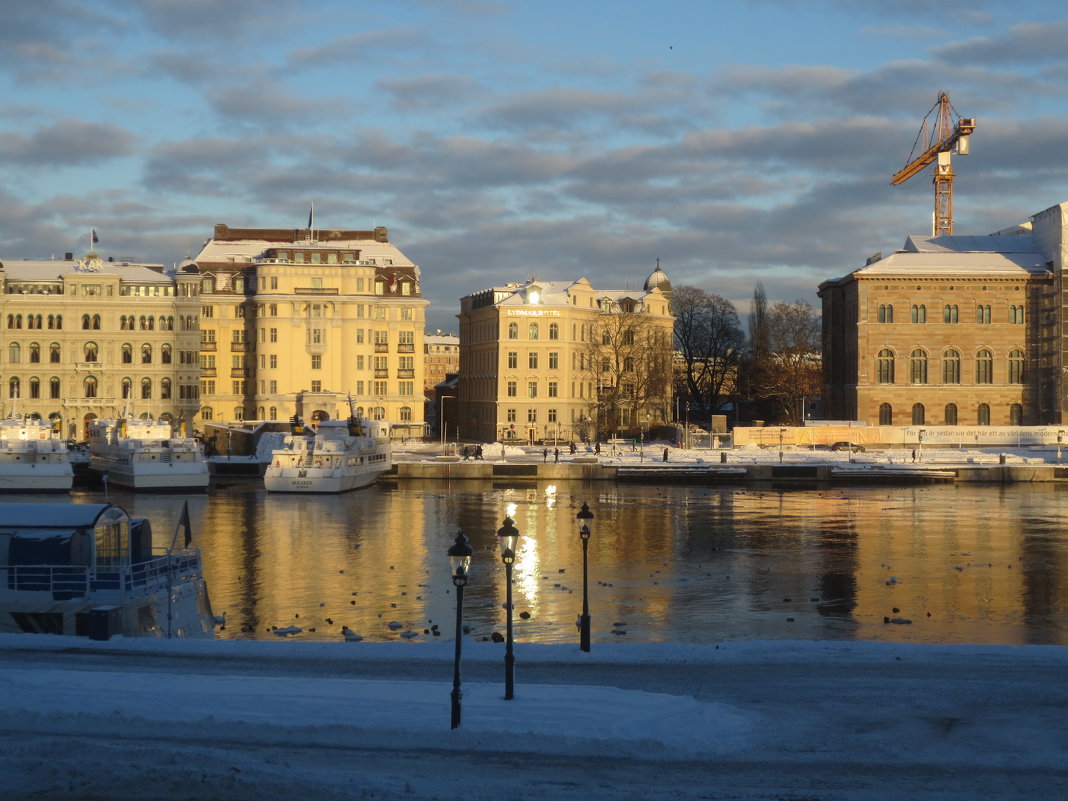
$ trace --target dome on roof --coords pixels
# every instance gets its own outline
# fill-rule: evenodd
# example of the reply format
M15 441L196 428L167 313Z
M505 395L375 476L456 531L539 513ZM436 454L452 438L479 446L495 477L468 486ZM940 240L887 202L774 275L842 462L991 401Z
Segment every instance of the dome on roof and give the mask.
M672 289L671 283L667 275L661 269L658 262L656 267L646 280L644 286L644 290L648 292L658 287L663 294L670 296Z
M185 273L195 273L199 271L199 268L196 262L191 259L187 259L179 264L178 271Z

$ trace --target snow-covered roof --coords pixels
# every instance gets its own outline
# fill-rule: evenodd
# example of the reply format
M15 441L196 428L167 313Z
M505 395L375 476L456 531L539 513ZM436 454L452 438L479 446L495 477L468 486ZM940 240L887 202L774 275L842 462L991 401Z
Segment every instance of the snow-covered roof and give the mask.
M414 263L392 243L377 241L372 238L354 239L331 239L327 241L314 240L283 242L268 239L208 240L195 259L198 264L211 263L248 263L258 261L268 249L312 249L322 251L358 250L360 262L375 260L375 266L414 267Z
M9 281L53 281L67 275L118 275L122 280L141 282L158 282L169 283L173 280L164 273L164 266L122 262L96 261L92 264L100 269L84 270L77 261L51 259L47 260L14 260L2 259L3 269Z
M906 241L904 249L859 268L853 273L859 277L870 277L878 275L949 274L1015 275L1021 277L1049 274L1045 258L1035 249L1031 235L1015 236L910 236Z

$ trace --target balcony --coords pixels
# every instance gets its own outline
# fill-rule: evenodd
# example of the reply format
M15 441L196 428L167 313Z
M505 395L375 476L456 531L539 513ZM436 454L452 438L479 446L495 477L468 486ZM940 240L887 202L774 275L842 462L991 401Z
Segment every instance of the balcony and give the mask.
M231 368L230 378L249 378L249 368Z
M388 343L379 343L375 342L374 345L374 353L389 353Z
M294 290L294 294L303 295L338 295L340 291L336 288L320 287L296 287Z
M415 369L398 369L397 374L398 379L415 379Z
M398 345L397 351L400 353L415 353L415 345L413 344L402 343Z
M75 364L76 370L86 370L95 371L103 369L103 363L98 361L93 362L76 362Z
M200 368L200 377L205 378L216 378L216 368Z
M377 367L374 371L374 378L385 379L389 377L389 373L388 369L377 369Z
M231 341L230 346L230 352L244 352L251 349L247 346L250 343L242 342Z
M215 341L211 341L209 342L201 340L199 344L199 349L202 351L208 351L213 352L217 350L217 345Z

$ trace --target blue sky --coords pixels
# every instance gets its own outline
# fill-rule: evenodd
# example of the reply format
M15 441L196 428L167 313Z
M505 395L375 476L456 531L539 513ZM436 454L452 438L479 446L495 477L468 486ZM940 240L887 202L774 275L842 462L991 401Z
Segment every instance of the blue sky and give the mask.
M574 2L499 0L21 0L6 4L0 35L0 260L84 251L89 227L98 229L102 253L170 263L195 254L216 224L302 227L313 201L319 227L389 227L392 240L422 268L431 326L455 331L459 296L508 280L589 278L597 287L639 286L658 259L675 284L695 285L733 300L744 313L759 279L772 300L815 299L818 282L847 273L873 252L898 249L908 234L929 232L934 199L928 171L895 188L888 181L906 163L921 120L944 89L960 114L978 119L970 156L955 158L955 231L987 234L1068 198L1068 14L1060 3L902 0L631 0Z

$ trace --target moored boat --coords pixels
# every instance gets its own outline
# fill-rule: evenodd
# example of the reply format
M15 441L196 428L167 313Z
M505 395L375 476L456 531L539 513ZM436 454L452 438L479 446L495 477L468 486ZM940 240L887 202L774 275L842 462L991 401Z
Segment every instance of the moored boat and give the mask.
M199 549L189 547L188 527L184 548L153 549L151 525L146 519L131 519L123 509L112 504L36 503L0 504L0 633L25 632L88 636L95 639L106 639L113 635L171 637L213 637L214 623L202 571Z
M107 482L137 490L193 491L207 489L210 477L201 442L193 438L174 436L169 422L146 419L125 418L117 420L93 420L88 425L90 467L99 473L106 474Z
M38 419L11 417L0 421L0 491L48 491L59 492L71 490L73 481L73 470L66 443L58 435L51 425Z
M387 424L380 422L370 422L351 417L347 421L325 420L307 427L297 422L292 433L284 438L282 447L273 451L264 475L264 487L270 492L340 493L368 486L393 465Z

